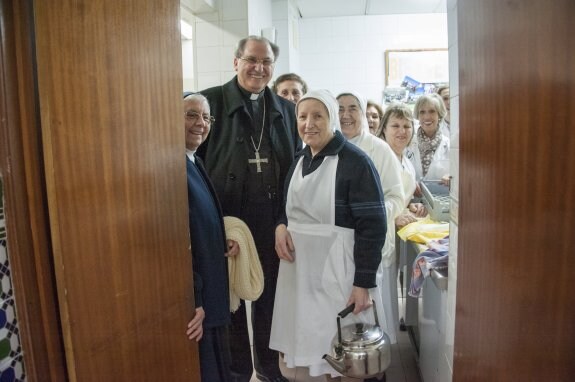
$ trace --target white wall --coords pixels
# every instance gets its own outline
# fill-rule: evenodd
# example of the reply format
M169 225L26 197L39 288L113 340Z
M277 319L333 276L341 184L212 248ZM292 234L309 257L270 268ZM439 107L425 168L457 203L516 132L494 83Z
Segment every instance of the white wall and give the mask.
M403 15L385 15L300 19L299 26L299 73L311 88L327 88L336 95L341 92L354 90L381 104L385 77L384 51L390 49L447 48L447 14L425 14Z
M234 52L237 42L248 35L261 35L261 29L272 27L272 0L220 0L215 11L195 15L193 24L194 30L194 48L192 52L189 48L189 43L183 42L183 62L187 63L186 68L193 67L194 75L190 75L184 71L184 90L198 91L206 88L223 84L231 79L235 74L233 67Z
M230 80L235 74L233 67L234 50L237 41L248 35L248 0L220 0L217 11L196 15L194 25L195 52L194 57L195 69L194 88L185 90L198 91L210 87L220 85Z
M280 54L275 66L274 73L274 79L282 74L290 72L299 72L299 16L297 9L292 0L277 0L272 3L273 26L277 29L277 38L276 42L280 49Z
M262 28L276 27L277 43L280 48L280 55L274 71L274 78L283 73L292 72L298 73L306 80L309 88L327 88L335 94L345 91L354 90L381 104L384 87L384 74L385 70L384 51L391 49L447 48L447 14L437 14L358 16L306 19L300 19L296 9L291 0L220 0L217 11L196 15L194 24L195 34L193 88L189 87L190 80L185 85L185 90L200 90L225 83L235 75L233 68L233 52L238 40L250 34L260 34ZM187 49L183 49L185 63Z
M191 90L195 90L195 82L194 47L194 40L182 40L182 57L183 79L183 91Z
M272 7L271 0L248 0L248 21L249 35L254 35L261 36L261 29L272 27Z

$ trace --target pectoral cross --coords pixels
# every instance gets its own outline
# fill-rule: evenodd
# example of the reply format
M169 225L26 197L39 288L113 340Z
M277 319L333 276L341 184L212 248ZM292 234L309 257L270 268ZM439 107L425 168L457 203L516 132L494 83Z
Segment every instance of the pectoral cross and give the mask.
M260 158L260 156L259 151L255 151L255 159L248 159L249 164L254 164L254 162L257 166L257 172L260 173L262 172L261 165L261 163L268 163L268 159L266 158Z

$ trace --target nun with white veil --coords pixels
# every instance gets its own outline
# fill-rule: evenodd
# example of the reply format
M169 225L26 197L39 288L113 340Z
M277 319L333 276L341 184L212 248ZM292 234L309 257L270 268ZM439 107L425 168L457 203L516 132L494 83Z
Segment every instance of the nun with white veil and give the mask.
M382 252L383 280L382 290L383 294L384 309L388 326L383 329L388 335L392 343L396 343L397 331L399 327L399 319L397 285L397 266L395 262L395 218L400 215L404 208L404 193L401 173L402 169L391 147L385 142L370 133L366 114L367 100L356 92L341 93L337 98L339 105L339 118L343 135L352 143L364 151L373 162L378 173L384 195L387 219L387 234L385 244Z
M276 251L280 260L270 341L270 348L284 353L283 361L288 368L308 367L310 376L325 375L327 380L338 379L341 375L322 358L325 353L332 353L331 342L337 332L336 318L339 311L355 303L353 313L344 317L342 325L348 325L355 322L374 323L373 302L374 300L380 324L385 324L380 287L382 281L381 255L386 233L385 203L377 171L366 154L347 141L340 132L337 100L326 90L309 91L297 102L296 111L298 132L306 146L299 152L286 177L284 208L276 229Z

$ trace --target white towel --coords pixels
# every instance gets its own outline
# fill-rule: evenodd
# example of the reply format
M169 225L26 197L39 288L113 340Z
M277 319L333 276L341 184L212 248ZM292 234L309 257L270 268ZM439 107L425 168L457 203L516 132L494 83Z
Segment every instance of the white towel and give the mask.
M240 307L240 299L254 301L258 299L263 292L264 284L263 272L254 241L251 232L245 223L236 217L226 216L224 222L226 234L226 238L237 242L239 246L239 252L236 256L228 257L229 290L230 294L230 311L234 312Z

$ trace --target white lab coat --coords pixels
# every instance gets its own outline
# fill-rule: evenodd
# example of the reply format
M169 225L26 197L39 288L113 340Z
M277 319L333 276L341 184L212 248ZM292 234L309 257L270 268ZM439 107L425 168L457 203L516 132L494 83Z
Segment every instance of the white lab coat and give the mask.
M413 139L410 145L406 149L407 156L412 162L416 172L416 178L417 182L424 180L440 180L442 177L450 174L449 163L449 155L450 141L448 137L442 134L442 138L435 152L425 178L423 175L420 152L418 146L417 130ZM437 132L441 135L441 129Z
M381 186L384 195L387 223L387 231L385 243L382 250L381 272L382 276L380 287L383 307L386 323L384 327L392 343L396 343L396 334L399 327L399 321L397 287L397 270L395 250L395 219L403 210L405 197L401 173L401 165L391 147L384 141L370 133L365 112L367 107L367 101L358 93L350 92L358 100L362 109L362 116L361 120L362 128L360 133L348 141L365 152L372 161L379 174Z
M401 163L402 168L401 175L403 184L404 194L404 207L407 207L410 202L413 198L416 187L416 172L413 163L409 160L405 151L403 152Z
M395 261L395 218L403 211L405 198L401 173L401 166L395 154L387 143L369 133L362 134L349 140L349 141L363 150L372 161L379 174L381 184L384 195L387 219L387 230L386 241L382 253L382 262L384 267L388 267Z

